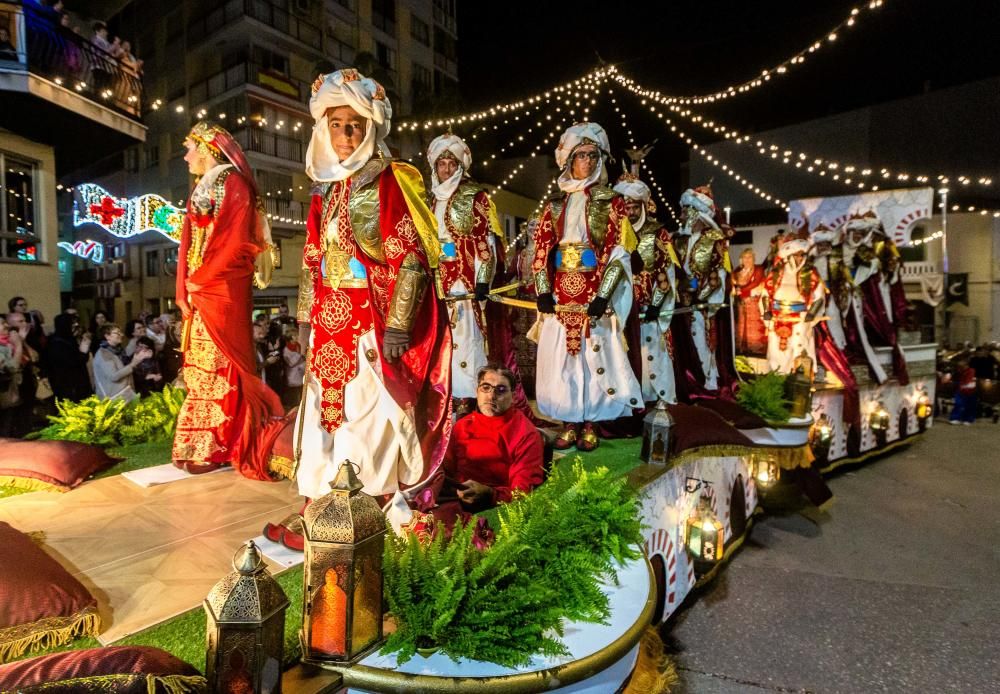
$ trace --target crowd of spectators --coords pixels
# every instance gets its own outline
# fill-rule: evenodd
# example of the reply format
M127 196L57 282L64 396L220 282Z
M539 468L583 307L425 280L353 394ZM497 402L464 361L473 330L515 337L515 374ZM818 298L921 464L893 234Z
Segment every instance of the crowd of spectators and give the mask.
M103 311L94 311L87 323L82 322L76 309L70 308L55 317L53 330L48 333L42 313L29 307L26 298L18 296L8 300L6 313L0 312L0 437L22 437L47 423L46 415L55 413L55 400L79 401L91 395L130 401L160 391L168 384L183 388L181 341L182 322L179 310L159 315L143 312L119 326ZM273 318L264 313L257 313L254 327L260 376L281 398L287 410L300 403L305 370L305 349L298 341L297 323L284 303Z

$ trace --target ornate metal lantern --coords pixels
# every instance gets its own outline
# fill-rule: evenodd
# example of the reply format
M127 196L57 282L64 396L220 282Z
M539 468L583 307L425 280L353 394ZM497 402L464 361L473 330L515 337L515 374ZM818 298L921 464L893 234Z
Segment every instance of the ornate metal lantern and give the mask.
M722 559L724 548L724 527L712 510L711 499L708 495L703 495L700 499L698 505L686 521L685 530L685 545L695 561L696 572L702 573L713 566Z
M815 457L821 462L826 462L829 457L829 452L832 444L833 432L833 426L828 416L824 412L817 420L810 429L809 438L809 443Z
M785 396L791 403L791 417L800 419L806 417L811 411L813 379L813 361L804 350L794 359L792 371L785 383Z
M238 551L233 560L234 570L215 585L204 602L207 619L206 676L212 692L247 692L280 694L284 638L285 612L290 600L267 570L259 550L251 539Z
M891 420L889 412L881 402L878 402L869 415L869 426L876 439L877 445L882 447L886 444L888 432Z
M919 431L926 431L927 423L933 415L933 404L926 391L921 390L916 402L915 411L917 419Z
M655 407L645 417L643 421L643 436L640 457L645 463L662 465L666 463L670 456L670 445L672 429L674 425L674 420L664 401L658 400Z
M756 484L760 490L767 491L775 485L780 478L780 469L777 458L773 453L763 452L756 452L751 455L750 462L750 473Z
M354 663L382 644L383 583L382 562L386 519L374 498L364 493L350 461L344 461L331 485L332 491L309 505L304 513L304 562L303 625L301 635L303 660L314 663Z

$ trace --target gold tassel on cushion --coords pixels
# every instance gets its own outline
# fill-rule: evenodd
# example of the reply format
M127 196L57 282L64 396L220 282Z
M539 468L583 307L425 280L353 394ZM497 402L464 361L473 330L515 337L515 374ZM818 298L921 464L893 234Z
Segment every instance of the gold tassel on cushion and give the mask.
M0 487L8 487L32 491L67 492L69 488L45 482L34 478L5 475L0 475Z
M286 457L272 453L269 460L268 469L273 477L280 479L295 480L295 461Z
M95 607L89 607L69 617L55 617L42 619L31 623L0 629L0 663L4 663L19 657L30 650L46 649L65 644L76 637L85 636L97 636L101 627L101 619Z
M623 694L667 694L679 680L674 663L665 652L665 648L656 628L651 626L645 630L641 640L636 664L627 687L623 690Z
M45 531L37 530L39 531L28 531L23 534L36 545L39 546L43 545L46 540L46 535Z
M146 676L148 694L193 694L197 694L208 691L207 681L203 676L197 675L192 676L178 675L150 675Z

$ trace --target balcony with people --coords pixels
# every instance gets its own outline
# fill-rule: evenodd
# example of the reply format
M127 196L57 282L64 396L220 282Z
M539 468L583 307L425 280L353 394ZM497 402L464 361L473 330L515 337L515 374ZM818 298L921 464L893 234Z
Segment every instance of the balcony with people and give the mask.
M91 28L83 29L65 9L61 0L44 4L33 2L0 2L0 92L4 92L5 112L0 123L3 127L42 141L50 139L40 135L39 128L78 127L84 118L99 125L106 135L108 129L133 141L145 139L145 129L141 122L143 86L141 74L142 62L133 55L128 41L109 36L107 27L102 21L94 22Z

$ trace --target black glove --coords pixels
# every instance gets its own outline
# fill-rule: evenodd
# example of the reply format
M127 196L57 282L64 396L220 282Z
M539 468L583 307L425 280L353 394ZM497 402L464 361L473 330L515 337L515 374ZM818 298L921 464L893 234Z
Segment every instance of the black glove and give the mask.
M661 306L653 305L649 305L647 308L642 321L649 322L655 321L659 318L661 311Z
M489 283L476 283L474 292L476 301L486 301L489 294Z
M553 294L549 292L538 294L536 302L538 311L542 313L555 314L555 302Z
M608 299L597 295L590 303L587 310L588 317L596 318L603 317L608 306Z
M397 328L387 327L383 338L382 351L384 356L391 362L402 356L409 347L410 340L410 336L407 332Z

